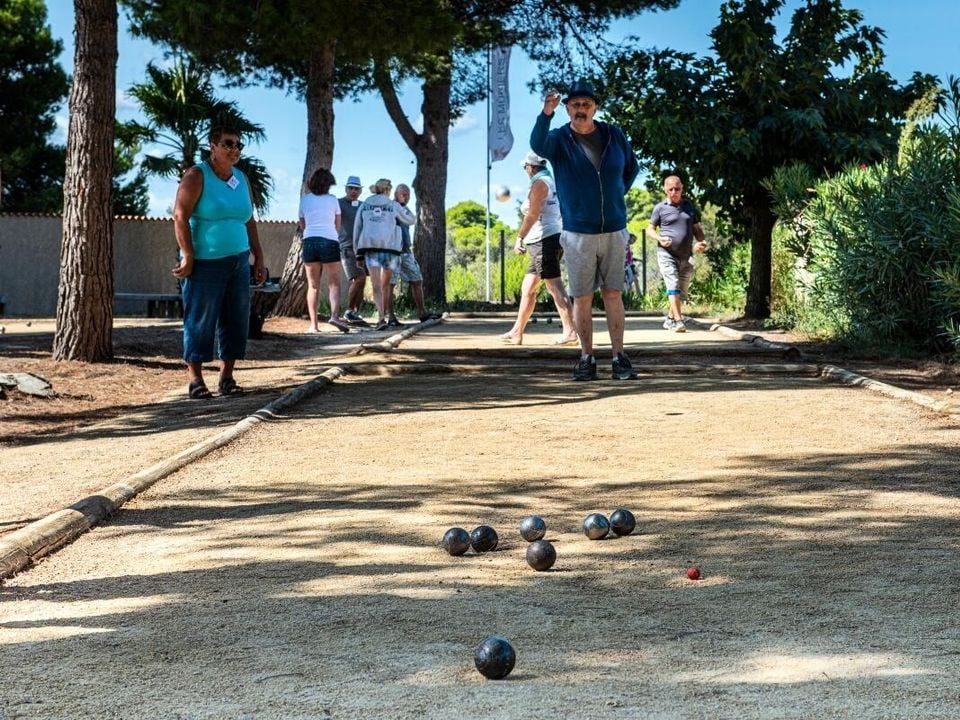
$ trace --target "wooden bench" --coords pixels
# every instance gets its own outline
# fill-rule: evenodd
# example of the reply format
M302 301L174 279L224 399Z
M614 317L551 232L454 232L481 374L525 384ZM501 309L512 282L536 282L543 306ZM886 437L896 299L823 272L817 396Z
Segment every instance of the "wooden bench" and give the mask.
M183 309L182 298L179 293L115 293L114 297L115 301L136 302L146 302L147 310L147 317L183 318Z

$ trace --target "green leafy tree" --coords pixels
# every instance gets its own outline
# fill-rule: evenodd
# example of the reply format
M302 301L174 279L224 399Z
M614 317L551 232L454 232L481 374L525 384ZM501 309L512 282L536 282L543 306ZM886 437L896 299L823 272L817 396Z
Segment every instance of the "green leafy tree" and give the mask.
M65 149L50 142L50 137L56 127L55 112L66 96L69 87L68 78L57 59L63 48L62 43L51 36L45 3L41 0L0 0L0 170L2 185L0 208L6 211L28 211L59 212L63 199L62 186Z
M334 98L342 98L361 87L357 81L366 75L373 50L390 52L402 45L412 46L441 33L425 30L433 21L428 0L409 0L405 3L379 4L374 8L301 0L262 0L253 4L228 0L122 0L131 12L134 32L187 51L238 85L260 84L281 88L305 99L307 131L303 177L304 183L318 167L331 167L334 149ZM299 236L293 237L281 279L282 290L275 313L296 316L306 312L304 285Z
M834 171L851 162L873 162L895 151L898 132L908 107L934 80L917 74L907 85L898 85L883 68L882 30L864 24L861 12L844 8L840 0L806 0L793 14L786 36L778 38L775 23L785 0L729 0L722 5L719 23L711 33L713 55L701 56L669 50L651 52L631 48L607 63L600 79L605 83L605 112L628 132L636 152L647 158L656 177L673 170L691 179L701 199L717 205L737 233L750 240L751 256L746 315L766 318L770 311L772 234L775 218L769 194L762 184L778 167L799 160L820 173Z
M800 169L781 172L770 186L778 204L790 214L780 228L788 234L787 246L807 262L809 307L803 313L832 333L860 343L900 347L927 353L960 352L960 197L960 79L950 78L945 88L913 106L895 157L870 165L855 165L801 190L796 180L804 176Z
M128 93L138 101L147 121L144 125L131 125L130 132L142 140L168 148L169 152L163 155L147 155L143 162L144 172L178 180L187 169L206 159L209 153L207 137L211 127L225 125L235 128L248 141L261 141L266 137L262 126L248 119L235 103L217 97L210 79L210 72L193 59L180 57L170 69L162 69L151 63L146 67L147 81L132 86ZM273 186L272 179L261 160L244 154L235 166L248 176L256 210L263 211L268 205Z
M486 210L484 206L474 201L461 201L446 212L450 262L456 265L467 266L481 259L485 260L486 234ZM504 232L511 248L515 229L507 225L495 214L491 212L490 219L491 226L490 234L493 250L492 258L499 259L500 233Z
M485 226L486 220L486 210L484 206L477 202L468 200L458 203L449 209L446 214L447 228L464 228L474 226ZM491 213L491 222L496 221L499 217L495 214Z
M470 104L485 97L485 52L489 46L519 45L540 65L543 85L561 80L565 85L600 58L600 53L612 49L601 38L613 19L634 15L644 9L674 7L678 0L614 0L605 3L585 2L559 3L546 0L436 0L428 13L433 22L411 35L420 41L412 51L383 49L375 51L373 79L388 112L403 139L416 157L417 171L412 184L418 199L417 254L424 271L424 292L441 303L444 297L445 197L450 126ZM417 133L403 111L395 90L401 81L413 77L421 79L423 130Z

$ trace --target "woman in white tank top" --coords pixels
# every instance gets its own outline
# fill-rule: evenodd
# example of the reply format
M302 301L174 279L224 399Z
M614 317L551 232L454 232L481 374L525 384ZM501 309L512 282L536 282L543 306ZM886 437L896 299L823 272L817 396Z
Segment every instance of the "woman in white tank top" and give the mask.
M553 344L569 344L578 342L572 319L571 306L561 280L560 261L562 254L559 242L562 224L555 183L546 165L546 160L530 151L524 159L523 166L531 181L530 190L521 207L524 216L514 248L517 254L529 253L530 262L522 283L520 305L516 321L510 331L501 336L502 341L514 344L522 344L524 330L535 308L537 291L541 282L545 282L555 304L562 324L562 334Z

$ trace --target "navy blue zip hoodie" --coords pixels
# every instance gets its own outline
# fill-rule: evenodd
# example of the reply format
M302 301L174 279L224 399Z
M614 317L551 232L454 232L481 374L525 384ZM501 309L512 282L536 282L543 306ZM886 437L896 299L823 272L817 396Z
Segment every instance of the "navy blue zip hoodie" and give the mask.
M626 227L627 219L625 196L639 172L639 164L626 137L617 126L598 121L594 121L604 141L599 173L594 167L576 139L569 123L553 130L548 129L553 116L540 112L530 138L530 146L532 150L552 163L564 230L587 234L595 234L619 231Z

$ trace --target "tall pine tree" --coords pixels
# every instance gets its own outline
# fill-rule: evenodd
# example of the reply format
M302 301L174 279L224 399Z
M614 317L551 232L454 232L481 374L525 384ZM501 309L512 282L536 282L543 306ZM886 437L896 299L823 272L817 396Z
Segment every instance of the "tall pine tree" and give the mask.
M62 204L62 184L65 148L50 143L50 137L56 127L55 114L66 96L69 87L67 75L57 61L64 45L51 34L44 0L0 0L0 180L2 187L0 211L19 211L59 212Z

